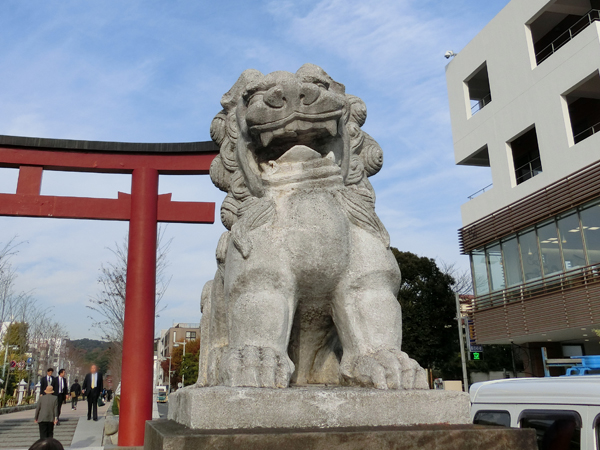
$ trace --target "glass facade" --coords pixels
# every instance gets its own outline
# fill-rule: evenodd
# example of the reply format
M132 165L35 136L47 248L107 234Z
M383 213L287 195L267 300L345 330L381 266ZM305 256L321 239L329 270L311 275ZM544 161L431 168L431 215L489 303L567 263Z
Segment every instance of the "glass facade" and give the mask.
M589 265L600 264L600 201L596 200L549 220L515 234L506 237L500 242L493 242L483 248L471 251L471 263L475 294L479 296L492 292L520 285L525 282L533 281Z

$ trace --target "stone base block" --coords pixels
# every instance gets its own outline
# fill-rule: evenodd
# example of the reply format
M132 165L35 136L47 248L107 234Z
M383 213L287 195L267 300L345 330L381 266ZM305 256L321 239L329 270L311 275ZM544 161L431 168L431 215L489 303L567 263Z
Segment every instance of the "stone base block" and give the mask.
M434 450L537 450L535 434L534 429L515 429L496 427L484 427L472 425L423 425L408 427L376 427L313 429L255 429L233 430L193 430L170 420L157 420L146 423L145 450L298 450L415 450L419 449Z
M316 387L295 387L284 389L213 387L204 388L192 387L181 389L169 396L168 418L192 429L214 430L268 428L285 428L289 429L351 427L365 427L400 426L422 424L470 424L469 408L470 403L468 394L454 391L428 390L405 391L342 387Z

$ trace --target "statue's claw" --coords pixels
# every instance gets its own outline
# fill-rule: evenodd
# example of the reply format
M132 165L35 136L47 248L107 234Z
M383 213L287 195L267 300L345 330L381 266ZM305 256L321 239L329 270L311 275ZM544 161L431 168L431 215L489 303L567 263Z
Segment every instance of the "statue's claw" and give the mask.
M345 385L369 387L374 387L378 389L429 389L425 370L421 368L417 362L410 358L403 352L395 350L380 350L374 353L343 359L340 370Z
M269 347L245 346L244 347L231 349L224 354L223 365L223 376L222 383L229 386L250 387L280 388L284 388L288 387L291 376L294 371L294 365L286 354L282 354L274 349Z

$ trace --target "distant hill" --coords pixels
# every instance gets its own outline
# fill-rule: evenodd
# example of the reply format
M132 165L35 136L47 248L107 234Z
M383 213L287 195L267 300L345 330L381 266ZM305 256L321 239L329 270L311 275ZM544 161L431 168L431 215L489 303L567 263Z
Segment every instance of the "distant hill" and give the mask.
M84 338L86 339L69 340L69 345L80 352L83 362L87 365L96 364L101 372L106 373L109 363L109 355L111 343L103 341L90 339Z

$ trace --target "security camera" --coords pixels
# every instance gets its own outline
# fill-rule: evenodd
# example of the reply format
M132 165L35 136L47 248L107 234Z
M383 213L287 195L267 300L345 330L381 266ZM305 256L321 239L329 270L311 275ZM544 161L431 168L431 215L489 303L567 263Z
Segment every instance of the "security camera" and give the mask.
M457 54L451 50L450 50L445 53L445 58L448 59L449 59L456 56Z

